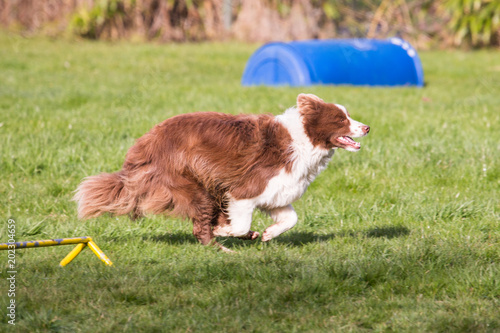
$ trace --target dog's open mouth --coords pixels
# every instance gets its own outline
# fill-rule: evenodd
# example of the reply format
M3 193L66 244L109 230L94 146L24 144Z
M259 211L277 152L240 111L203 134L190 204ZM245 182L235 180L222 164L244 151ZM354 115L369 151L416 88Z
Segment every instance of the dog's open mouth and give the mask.
M346 149L350 148L353 150L359 150L361 146L362 145L358 142L354 141L351 137L347 136L341 136L336 138L336 140L340 143L342 148Z

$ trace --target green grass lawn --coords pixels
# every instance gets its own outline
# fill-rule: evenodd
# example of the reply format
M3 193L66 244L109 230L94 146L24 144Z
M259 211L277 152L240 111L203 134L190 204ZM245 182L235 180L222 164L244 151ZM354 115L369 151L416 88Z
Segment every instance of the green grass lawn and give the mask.
M0 331L126 332L356 332L373 331L416 332L500 332L500 53L496 51L464 52L441 51L421 52L426 88L377 88L321 86L304 88L242 88L239 82L246 61L257 45L236 44L140 44L30 39L0 33L0 242L7 242L8 218L16 220L16 241L90 235L116 265L108 268L87 248L65 269L57 265L73 246L20 250L16 251L16 326L8 325L7 252L0 252ZM338 151L330 164L295 205L300 221L294 229L267 243L225 239L219 240L238 253L229 255L197 244L189 221L153 216L134 222L124 217L104 217L83 222L77 220L73 192L83 177L120 169L127 149L153 125L176 114L202 110L235 113L279 113L294 104L298 92L314 93L328 101L345 105L355 119L371 126L370 135L363 139L361 152ZM262 232L272 221L256 212L252 229Z

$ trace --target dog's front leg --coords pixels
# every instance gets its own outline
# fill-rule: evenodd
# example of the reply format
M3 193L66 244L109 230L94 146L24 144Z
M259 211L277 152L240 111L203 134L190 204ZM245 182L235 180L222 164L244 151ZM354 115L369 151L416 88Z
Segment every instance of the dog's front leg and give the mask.
M234 234L229 217L222 211L218 216L213 228L213 232L215 236L224 237L233 236ZM246 240L253 240L259 237L260 234L258 232L250 230L248 233L242 236L235 236L238 238Z
M227 211L227 215L220 216L217 224L214 228L213 232L215 236L223 236L221 237L229 236L252 240L258 238L259 233L250 230L252 221L252 214L255 207L252 200L246 199L239 200L231 199L228 204Z
M294 227L298 220L297 215L291 204L284 207L273 209L266 212L268 213L275 223L266 229L262 237L262 241L268 241L276 237L286 231Z

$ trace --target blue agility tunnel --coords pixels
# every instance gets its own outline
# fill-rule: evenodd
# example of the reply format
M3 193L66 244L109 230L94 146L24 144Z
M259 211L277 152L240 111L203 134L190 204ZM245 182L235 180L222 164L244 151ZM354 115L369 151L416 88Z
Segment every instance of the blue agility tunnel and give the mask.
M417 86L422 87L424 83L422 66L417 53L408 42L398 38L393 38L386 40L364 39L349 39L297 41L286 43L279 42L267 44L258 49L248 60L242 79L242 86L262 85L279 86L340 85L399 86Z

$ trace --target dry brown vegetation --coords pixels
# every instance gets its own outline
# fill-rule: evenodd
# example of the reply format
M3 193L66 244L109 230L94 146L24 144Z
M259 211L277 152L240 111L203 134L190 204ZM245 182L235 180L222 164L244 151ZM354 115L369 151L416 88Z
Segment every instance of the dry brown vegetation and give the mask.
M338 0L116 0L0 0L0 23L5 27L25 33L42 33L55 36L67 33L95 39L141 39L165 41L189 41L233 39L254 42L265 42L273 40L290 40L320 38L340 38L356 37L383 38L399 36L408 40L418 48L468 45L473 46L500 45L500 1L484 0L437 0L360 0L354 1Z

